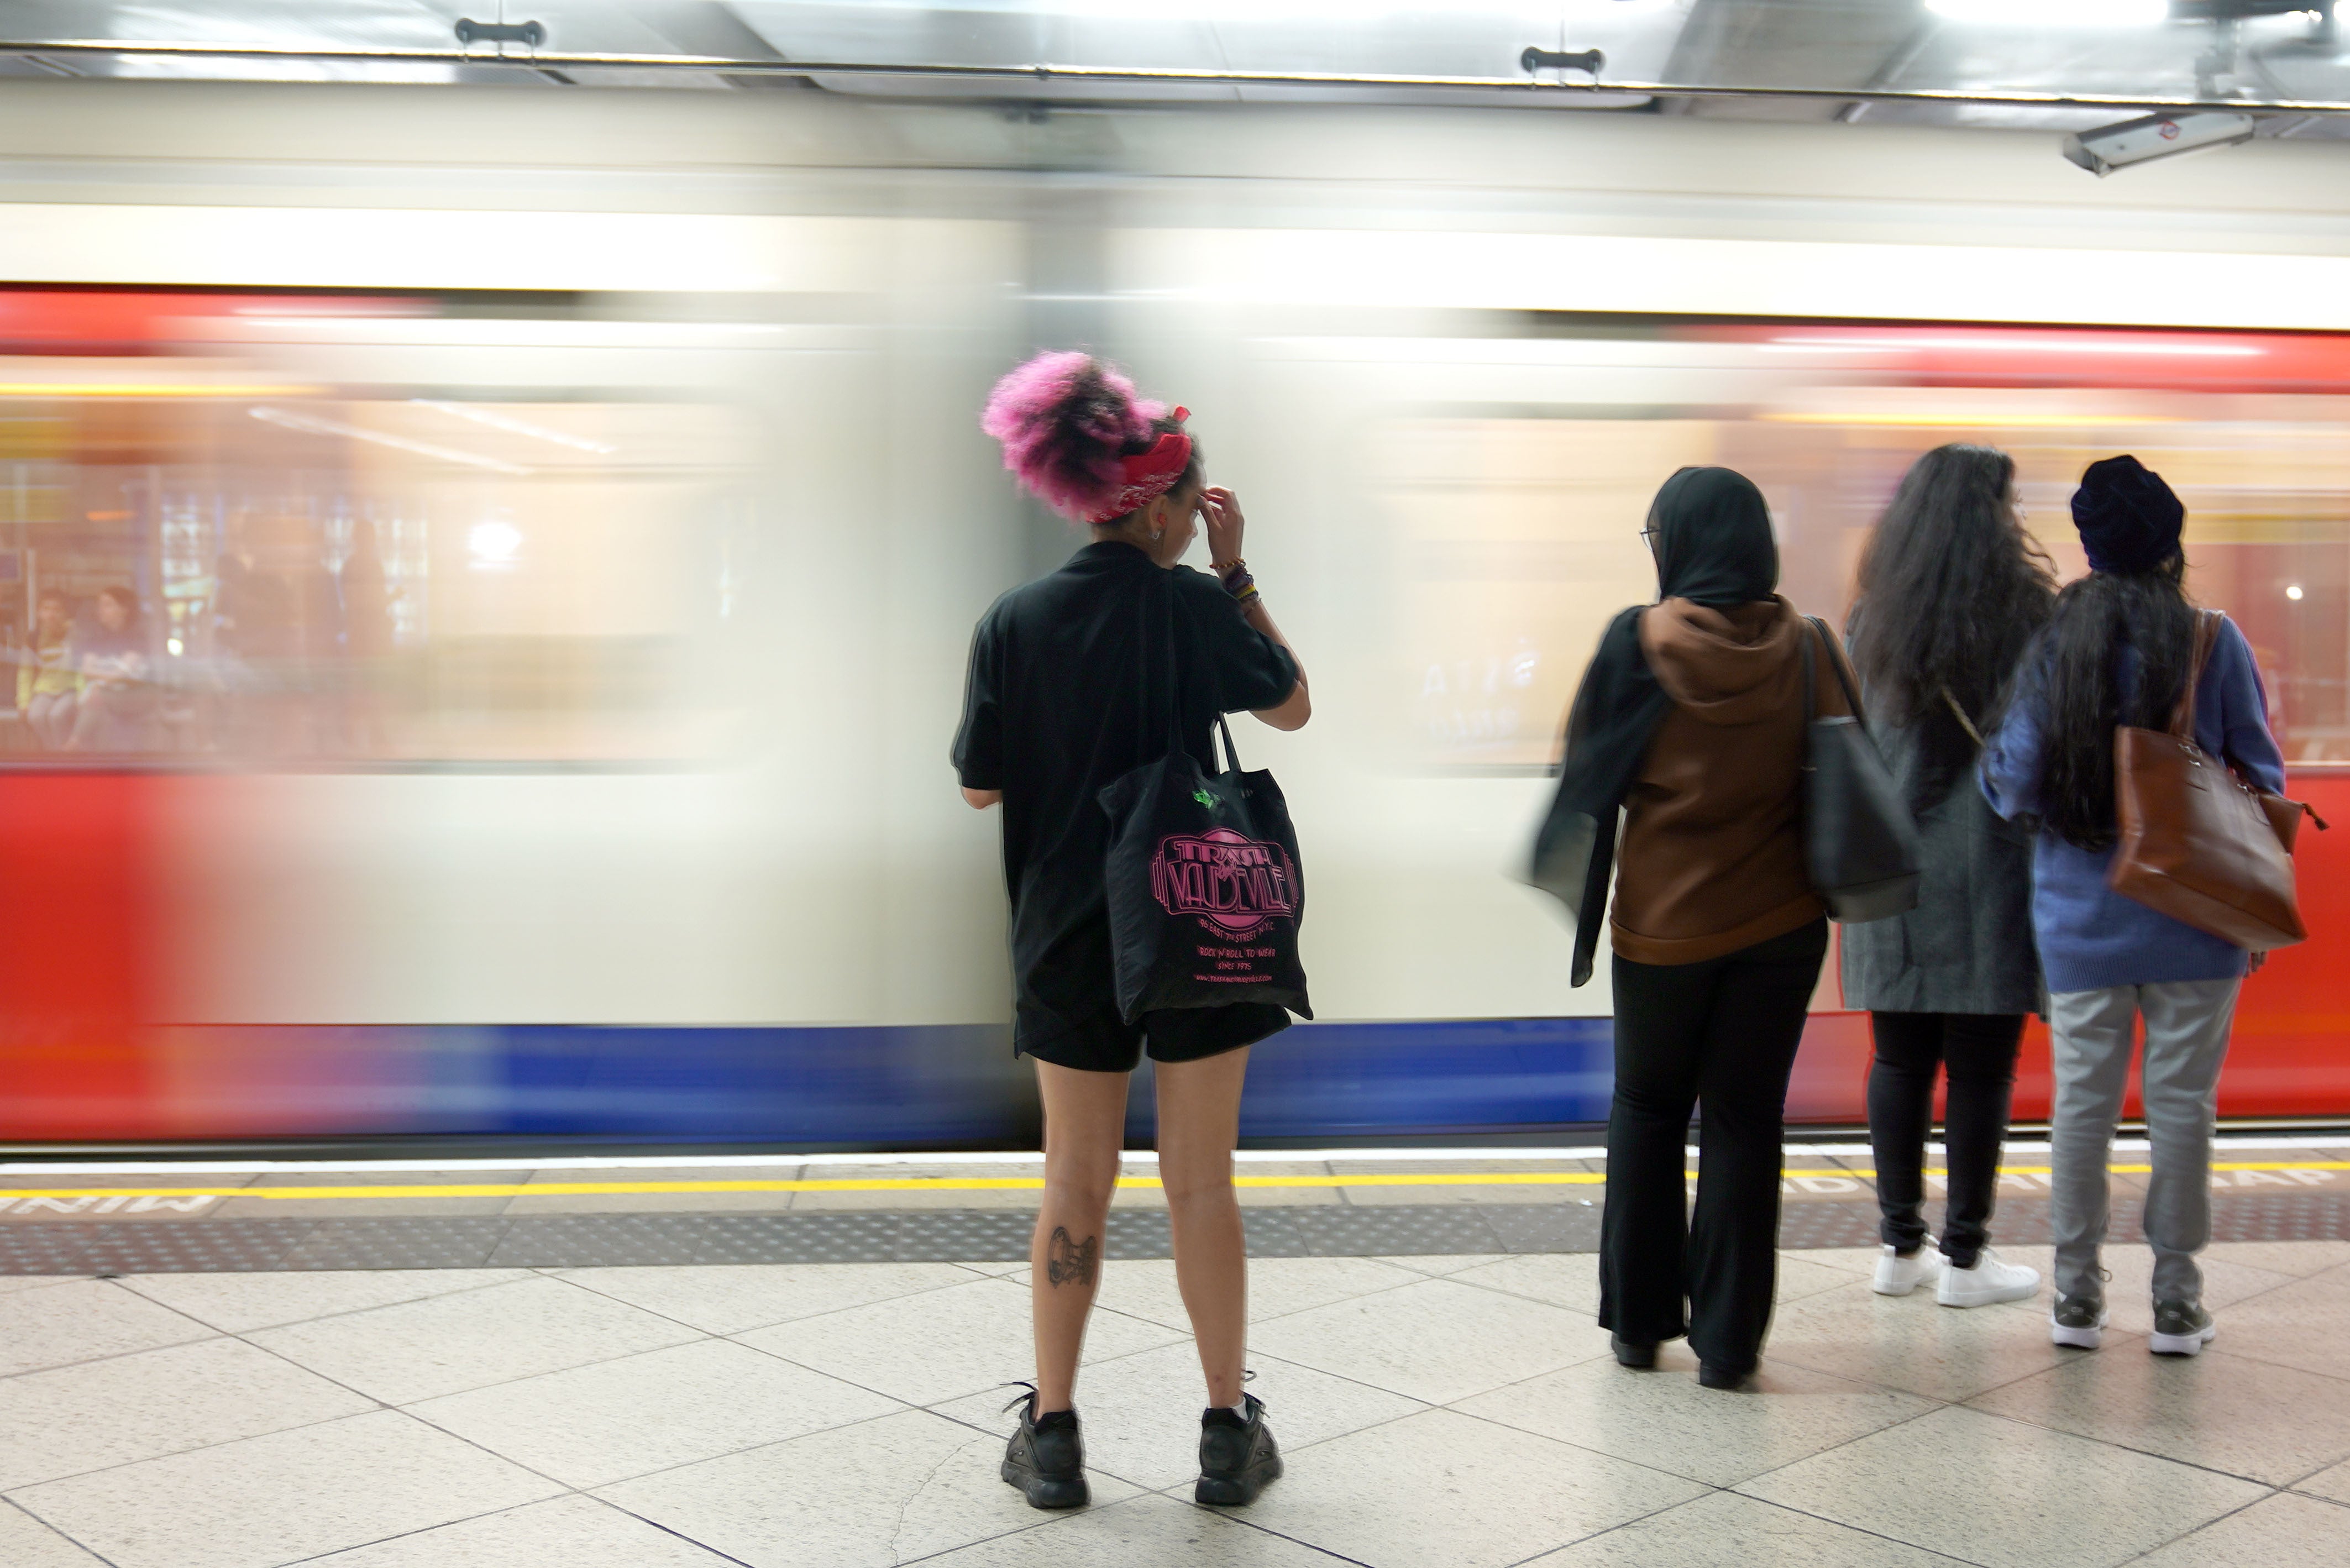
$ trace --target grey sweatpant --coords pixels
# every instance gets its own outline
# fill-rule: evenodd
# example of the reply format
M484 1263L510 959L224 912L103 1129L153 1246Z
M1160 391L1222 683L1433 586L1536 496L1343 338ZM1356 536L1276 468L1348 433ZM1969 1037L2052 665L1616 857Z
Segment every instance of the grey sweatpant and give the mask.
M2107 1165L2112 1137L2122 1109L2136 1016L2145 1019L2143 1094L2153 1165L2144 1210L2144 1231L2155 1257L2151 1291L2156 1301L2199 1301L2202 1279L2195 1256L2208 1243L2210 1225L2210 1164L2218 1075L2226 1053L2241 980L2137 985L2054 994L2049 1001L2055 1096L2052 1123L2054 1286L2060 1294L2103 1300L2099 1255L2108 1220Z

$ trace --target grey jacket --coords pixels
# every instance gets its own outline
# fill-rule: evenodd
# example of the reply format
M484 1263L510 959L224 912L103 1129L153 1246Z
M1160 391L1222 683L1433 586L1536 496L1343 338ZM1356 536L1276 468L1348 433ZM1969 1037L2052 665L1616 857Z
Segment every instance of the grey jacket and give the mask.
M1904 916L1841 928L1842 979L1846 1007L1876 1011L2023 1014L2043 1010L2043 983L2033 929L2030 836L1992 813L1969 766L1960 770L1944 797L1919 814L1922 872L1918 905ZM1906 795L1918 764L1918 746L1910 731L1873 719L1869 726Z

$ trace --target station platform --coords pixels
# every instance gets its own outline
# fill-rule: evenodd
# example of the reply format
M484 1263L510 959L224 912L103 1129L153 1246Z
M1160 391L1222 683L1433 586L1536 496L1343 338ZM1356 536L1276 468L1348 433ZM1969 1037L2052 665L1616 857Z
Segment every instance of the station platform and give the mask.
M1963 1312L1871 1293L1876 1215L1865 1148L1789 1145L1778 1312L1755 1386L1736 1394L1700 1389L1685 1345L1647 1374L1618 1368L1596 1324L1599 1150L1286 1151L1243 1158L1253 1285L1251 1364L1290 1469L1251 1510L1210 1511L1189 1502L1201 1394L1150 1159L1136 1157L1120 1192L1080 1392L1094 1505L1065 1517L1035 1512L996 1478L1011 1380L1029 1375L1025 1242L1039 1171L1034 1155L437 1163L55 1163L0 1168L0 1563L14 1568L542 1568L1024 1564L1844 1565L2350 1564L2350 1139L2230 1139L2218 1157L2206 1293L2220 1334L2193 1360L2148 1355L2147 1268L2133 1203L2143 1151L2117 1147L2112 1328L2094 1354L2049 1344L2047 1298ZM2044 1147L2012 1143L1995 1236L2004 1256L2046 1269Z

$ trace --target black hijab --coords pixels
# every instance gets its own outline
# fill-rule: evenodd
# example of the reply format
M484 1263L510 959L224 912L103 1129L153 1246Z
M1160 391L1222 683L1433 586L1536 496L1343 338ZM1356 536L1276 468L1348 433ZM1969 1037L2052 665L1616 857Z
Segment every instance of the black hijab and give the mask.
M1590 979L1612 867L1618 811L1670 701L1646 662L1638 639L1641 607L1631 607L1610 621L1570 709L1559 787L1535 843L1528 881L1562 900L1576 928L1570 982L1578 987ZM1720 467L1684 467L1661 486L1648 517L1657 563L1660 598L1682 598L1719 609L1773 597L1779 563L1767 506L1758 488L1741 473Z

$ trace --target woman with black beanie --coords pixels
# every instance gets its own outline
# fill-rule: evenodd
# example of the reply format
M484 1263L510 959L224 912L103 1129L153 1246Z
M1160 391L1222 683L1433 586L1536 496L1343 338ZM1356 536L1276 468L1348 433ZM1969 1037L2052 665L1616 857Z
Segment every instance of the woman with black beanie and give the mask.
M1766 502L1750 480L1726 468L1682 468L1658 493L1644 532L1657 560L1660 601L1624 611L1608 626L1571 710L1561 786L1537 846L1533 881L1560 897L1575 919L1573 983L1587 981L1605 911L1614 949L1615 1087L1609 1125L1599 1316L1624 1366L1653 1367L1660 1342L1689 1335L1706 1387L1737 1388L1756 1367L1773 1303L1784 1094L1826 944L1825 909L1807 877L1800 832L1800 784L1812 688L1819 714L1844 714L1836 639L1777 595L1778 556ZM1684 1148L1693 1108L1702 1108L1695 1219L1686 1208ZM1606 906L1611 864L1617 871L1612 912Z
M2116 726L2166 729L2183 699L2190 702L2196 743L2266 791L2283 789L2282 757L2267 724L2265 695L2250 647L2231 620L2192 606L2183 588L2183 505L2164 482L2128 455L2091 463L2071 504L2092 571L2060 594L2054 618L2027 657L2016 696L1981 763L1984 791L1996 811L2035 827L2033 920L2048 987L2055 1094L2051 1132L2055 1288L2051 1333L2055 1344L2096 1349L2107 1317L2099 1258L2108 1217L2107 1156L2123 1102L2137 1023L2144 1023L2143 1095L2152 1164L2142 1225L2154 1256L2152 1352L2192 1356L2214 1336L2196 1257L2210 1238L2210 1160L2218 1075L2226 1053L2238 990L2254 959L2241 949L2111 890L2106 882L2116 849ZM2201 669L2193 668L2199 613L2216 617L2216 635Z

